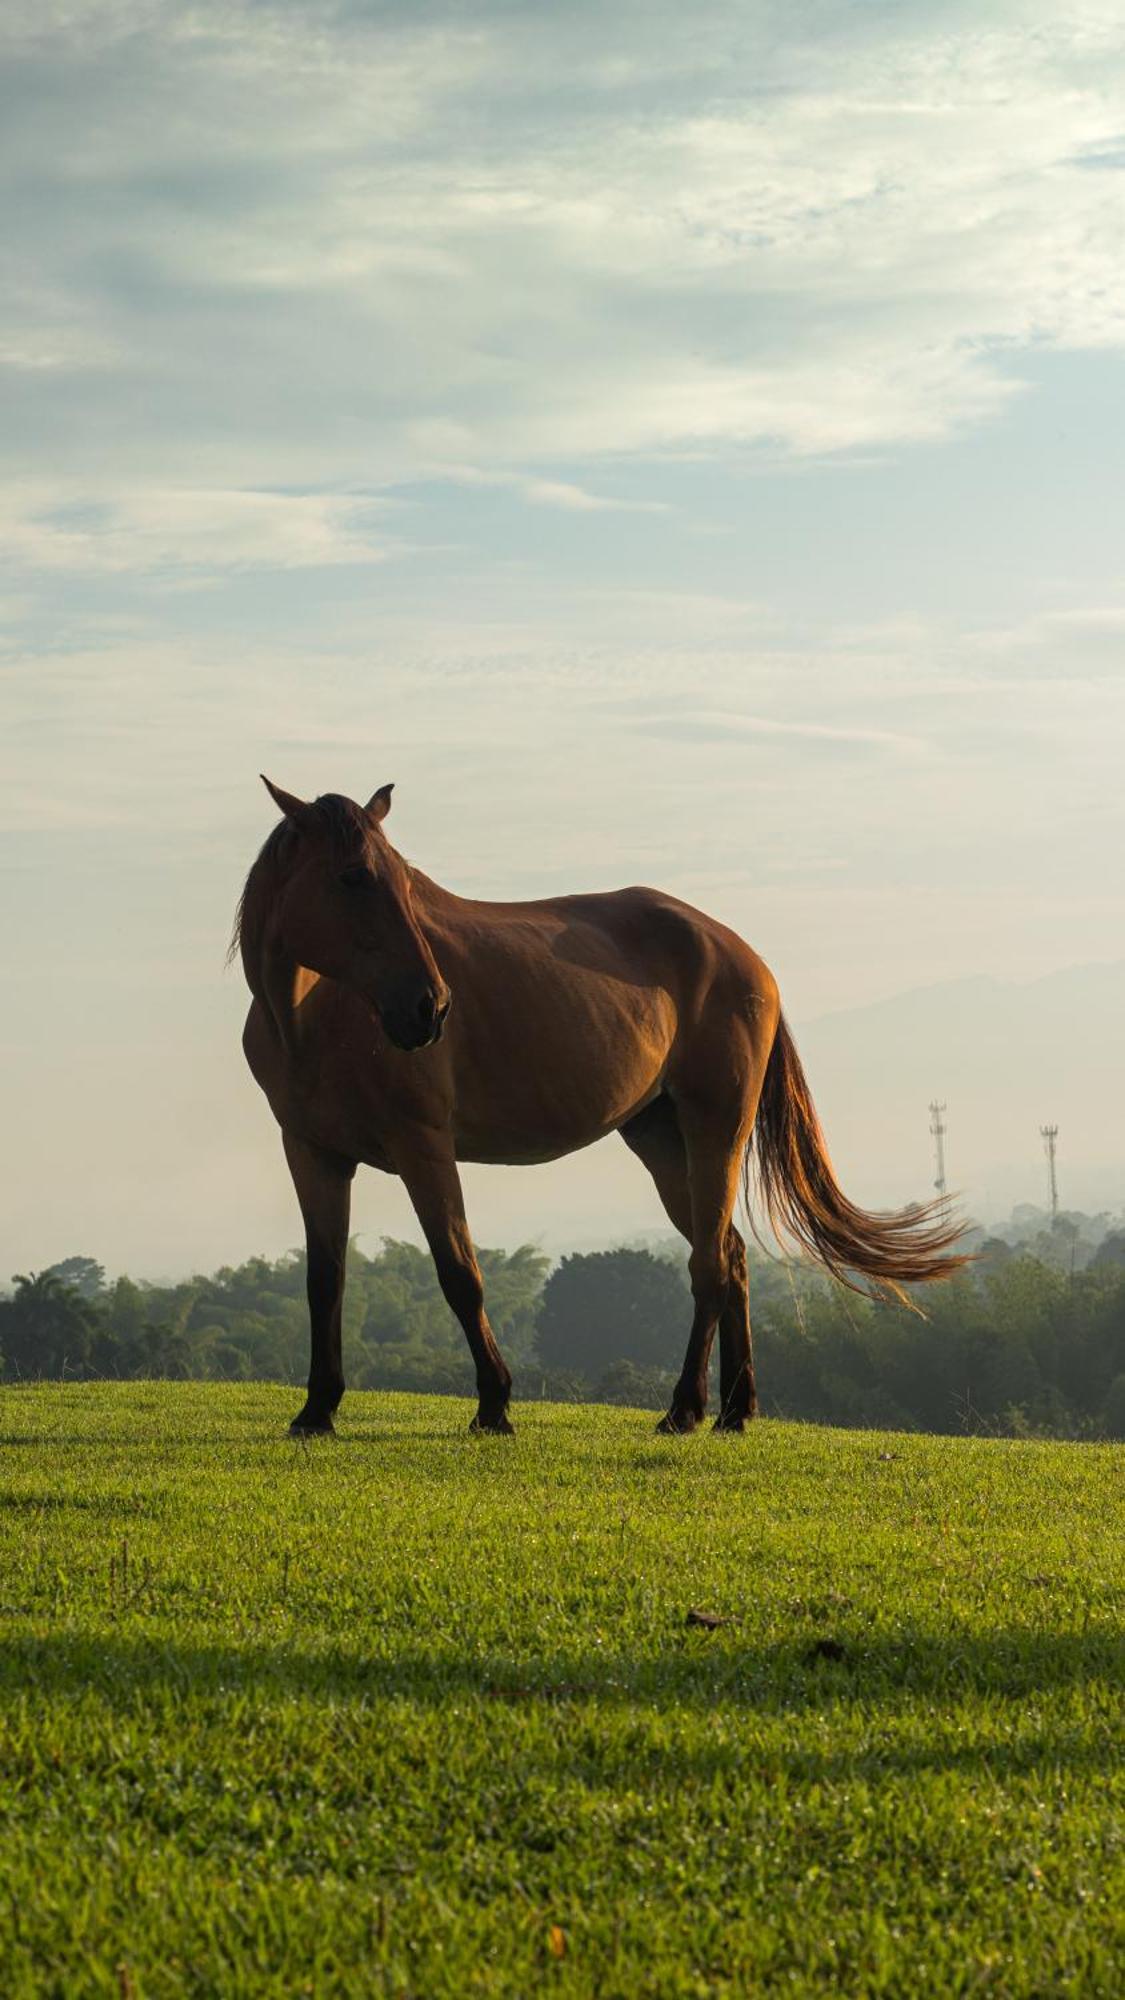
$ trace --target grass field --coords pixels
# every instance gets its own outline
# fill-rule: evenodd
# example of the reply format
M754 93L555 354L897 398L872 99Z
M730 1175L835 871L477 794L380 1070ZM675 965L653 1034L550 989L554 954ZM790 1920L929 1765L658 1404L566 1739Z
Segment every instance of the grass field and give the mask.
M3 1390L0 1410L0 1990L19 1995L504 1995L882 1994L1119 1995L1125 1990L1125 1783L1122 1779L1125 1468L1120 1447L960 1441L764 1424L742 1439L657 1440L644 1414L525 1406L514 1441L468 1437L468 1407L443 1399L351 1395L336 1444L290 1445L281 1434L298 1398L274 1388L136 1384ZM715 1630L687 1623L693 1609L725 1619Z

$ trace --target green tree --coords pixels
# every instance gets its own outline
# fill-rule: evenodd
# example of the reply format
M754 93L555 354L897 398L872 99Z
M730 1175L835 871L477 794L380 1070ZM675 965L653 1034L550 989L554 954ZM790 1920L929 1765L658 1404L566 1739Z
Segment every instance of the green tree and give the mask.
M104 1292L106 1276L104 1267L92 1257L81 1255L74 1255L48 1267L45 1274L57 1277L60 1283L77 1292L82 1297L91 1302L99 1300Z
M412 1244L387 1237L375 1257L367 1259L354 1243L350 1248L345 1313L345 1348L349 1373L356 1386L391 1386L465 1393L473 1374L462 1330L446 1303L429 1253ZM512 1252L482 1248L477 1252L484 1282L487 1312L499 1343L514 1364L525 1362L533 1347L537 1309L548 1259L529 1245Z
M691 1322L692 1302L683 1275L671 1263L644 1250L620 1249L564 1257L545 1285L538 1319L537 1342L539 1359L547 1370L578 1371L597 1381L615 1361L630 1361L645 1369L674 1369L681 1363Z
M74 1290L64 1285L52 1271L15 1276L13 1297L0 1301L0 1350L6 1374L22 1379L49 1378L85 1373L99 1326L98 1310Z
M595 1385L595 1401L661 1411L668 1407L676 1378L672 1371L640 1367L629 1359L612 1363Z
M1107 1393L1102 1414L1102 1427L1106 1436L1112 1439L1125 1440L1125 1373L1121 1373L1112 1382Z

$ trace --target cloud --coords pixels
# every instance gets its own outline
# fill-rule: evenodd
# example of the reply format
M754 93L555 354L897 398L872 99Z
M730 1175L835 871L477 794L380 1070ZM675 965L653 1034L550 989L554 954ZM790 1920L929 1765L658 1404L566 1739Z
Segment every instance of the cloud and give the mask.
M968 637L967 651L984 665L1010 675L1013 671L1029 677L1074 681L1119 682L1125 689L1125 605L1111 603L1050 608L1010 624L977 630Z
M922 755L928 746L919 738L878 727L859 727L784 719L728 710L693 709L689 712L680 711L646 716L635 725L642 733L701 743L734 744L758 736L799 739L806 744L852 749L873 749L910 757Z
M396 545L376 540L372 503L338 495L154 488L96 500L9 494L0 513L0 532L10 563L29 570L62 570L92 574L165 571L315 568L382 561Z
M997 5L983 12L702 7L689 32L677 9L624 7L592 36L582 10L443 9L431 6L399 14L317 5L177 8L154 1L11 12L5 149L9 183L4 455L10 477L32 478L48 454L75 492L95 491L109 464L118 487L343 493L423 479L454 459L513 478L531 503L588 512L660 503L612 495L582 470L626 457L771 449L810 456L937 440L992 419L1020 390L1019 355L1047 348L1119 348L1125 339L1125 220L1115 173L1090 169L1119 151L1125 57L1112 13L1088 0L1052 24L1032 5ZM295 539L341 541L308 504Z
M593 492L571 481L506 473L470 465L434 463L427 468L430 477L447 480L456 485L513 491L532 504L578 513L614 512L635 513L668 513L668 503L652 500L639 500Z
M616 511L649 513L668 512L667 503L618 499L594 493L574 483L545 479L530 479L520 482L519 490L534 504L555 507L574 512L593 512Z

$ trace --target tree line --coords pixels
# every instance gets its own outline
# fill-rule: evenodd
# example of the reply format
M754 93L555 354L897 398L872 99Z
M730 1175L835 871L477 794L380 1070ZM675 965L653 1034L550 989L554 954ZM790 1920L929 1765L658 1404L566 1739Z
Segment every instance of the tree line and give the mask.
M1047 1218L1018 1210L1004 1236L975 1233L976 1261L965 1275L916 1297L920 1311L872 1303L802 1262L755 1253L751 1258L751 1302L758 1373L765 1414L836 1424L954 1432L1125 1438L1125 1227L1078 1215ZM0 1300L0 1367L4 1380L178 1378L301 1382L307 1371L308 1334L303 1253L260 1258L167 1286L107 1277L95 1259L80 1255L16 1280L11 1295ZM490 1316L523 1398L611 1401L656 1409L667 1406L692 1313L683 1252L672 1244L566 1255L556 1265L535 1248L479 1251ZM346 1368L351 1386L472 1395L472 1372L462 1334L443 1300L429 1255L410 1243L386 1239L374 1255L350 1245L344 1331Z

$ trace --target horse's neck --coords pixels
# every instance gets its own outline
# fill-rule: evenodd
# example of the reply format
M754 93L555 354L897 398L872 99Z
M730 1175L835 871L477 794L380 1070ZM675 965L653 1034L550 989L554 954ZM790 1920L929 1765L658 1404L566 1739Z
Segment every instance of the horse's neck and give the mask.
M424 908L436 913L453 908L464 900L415 867L410 865L410 877L416 903L421 903Z
M242 952L245 975L251 991L269 1015L287 1053L296 1054L301 1004L320 978L318 973L300 964L284 951L271 930L268 905L263 894L264 885L253 884L257 894L248 895L242 930Z

